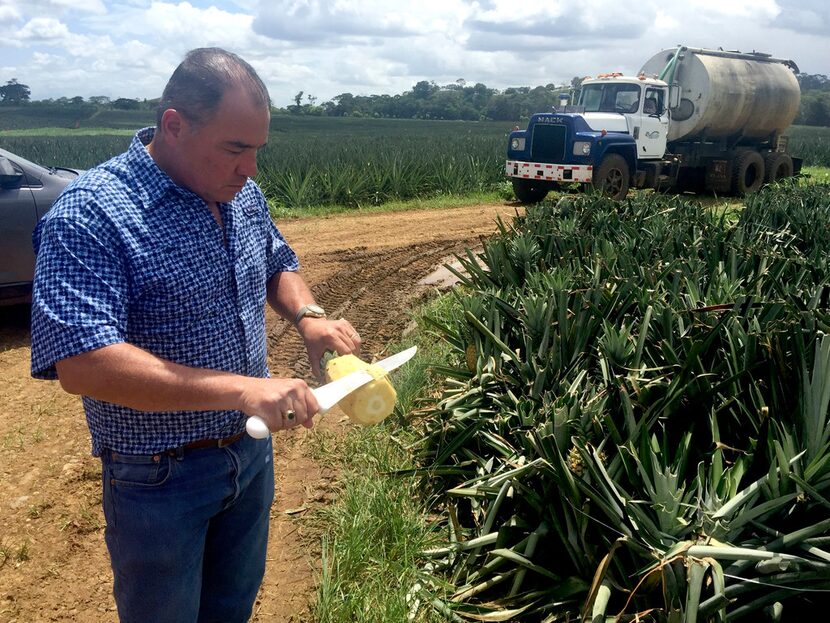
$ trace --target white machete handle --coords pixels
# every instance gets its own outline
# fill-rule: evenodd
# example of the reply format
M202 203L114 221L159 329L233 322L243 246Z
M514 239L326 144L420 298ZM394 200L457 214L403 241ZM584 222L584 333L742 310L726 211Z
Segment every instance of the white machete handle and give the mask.
M271 432L264 420L257 416L250 416L246 422L246 430L249 435L256 439L264 439L270 436ZM317 414L322 415L329 411L337 402L330 402L330 398L324 390L326 386L321 386L323 387L312 389L319 406Z
M264 439L270 436L271 432L264 420L257 416L250 416L246 422L246 432L252 437L256 439Z

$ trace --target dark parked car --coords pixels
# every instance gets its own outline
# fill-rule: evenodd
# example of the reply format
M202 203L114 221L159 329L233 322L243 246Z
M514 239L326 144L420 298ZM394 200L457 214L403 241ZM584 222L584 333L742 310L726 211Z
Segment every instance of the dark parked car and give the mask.
M35 260L32 244L32 233L38 221L50 208L60 193L81 172L73 169L43 167L0 148L0 306L30 301Z

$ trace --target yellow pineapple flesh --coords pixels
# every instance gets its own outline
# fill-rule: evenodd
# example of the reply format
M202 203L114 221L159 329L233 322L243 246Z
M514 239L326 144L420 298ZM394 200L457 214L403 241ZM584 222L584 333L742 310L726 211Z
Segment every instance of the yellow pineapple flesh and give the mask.
M326 377L328 381L333 381L353 372L363 370L370 374L374 379L346 396L337 404L352 421L362 425L369 425L376 424L392 413L396 402L396 391L387 378L387 373L380 367L369 364L351 354L330 359L326 365Z

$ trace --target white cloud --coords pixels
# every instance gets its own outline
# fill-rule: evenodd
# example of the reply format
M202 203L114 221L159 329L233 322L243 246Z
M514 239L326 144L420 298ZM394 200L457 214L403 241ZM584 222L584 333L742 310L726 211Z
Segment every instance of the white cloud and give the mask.
M21 42L40 43L54 43L66 38L70 34L67 26L58 20L53 18L34 18L26 23L17 33L17 37Z
M799 33L805 33L826 37L830 31L830 5L824 0L782 0L782 10L774 25Z
M776 0L686 0L690 9L702 18L712 20L721 20L725 18L749 18L755 21L759 19L764 20L771 20L778 16L781 10Z
M15 6L9 5L0 5L0 24L7 24L13 21L18 21L22 18L22 14Z
M303 42L321 42L329 46L340 40L358 37L398 37L416 34L411 14L395 9L390 11L387 4L373 1L365 2L351 2L347 0L337 0L330 2L323 0L272 0L260 3L259 11L253 27L257 33L277 40Z
M154 2L141 16L141 24L156 32L164 39L179 38L188 41L201 39L207 46L215 42L231 42L237 37L251 36L252 16L239 13L231 13L212 6L204 9L198 8L187 2L176 4L161 2Z
M158 97L168 77L187 49L214 44L239 53L259 71L278 105L287 105L299 89L317 96L320 102L345 92L357 94L401 94L421 79L447 84L461 78L495 88L568 82L574 75L592 75L602 71L636 72L653 53L678 45L764 51L795 60L804 72L830 74L830 4L823 0L688 0L682 3L641 0L635 7L613 0L551 1L533 4L504 0L422 0L416 3L359 0L0 0L0 51L4 67L0 72L0 83L14 76L32 87L33 98L100 95L146 98Z
M654 30L661 31L674 30L680 27L680 22L675 18L663 10L657 10L654 21Z
M2 0L4 5L15 7L20 11L30 15L38 16L45 15L63 15L68 13L75 14L103 14L107 12L106 6L103 0Z

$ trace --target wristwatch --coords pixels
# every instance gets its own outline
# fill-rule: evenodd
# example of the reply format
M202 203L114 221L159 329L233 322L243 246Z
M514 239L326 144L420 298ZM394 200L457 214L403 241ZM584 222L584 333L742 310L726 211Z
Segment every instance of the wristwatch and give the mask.
M299 309L294 320L294 325L298 324L301 319L305 317L322 318L326 317L326 313L324 309L318 305L314 304L306 304Z

